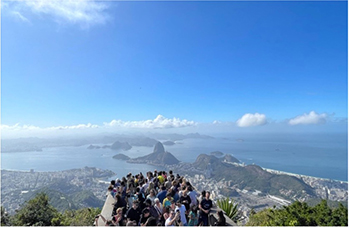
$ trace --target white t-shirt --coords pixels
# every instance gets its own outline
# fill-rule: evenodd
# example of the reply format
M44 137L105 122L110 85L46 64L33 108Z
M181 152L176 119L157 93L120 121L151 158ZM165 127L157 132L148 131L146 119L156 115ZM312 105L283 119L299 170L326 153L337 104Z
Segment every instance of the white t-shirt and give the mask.
M169 215L169 217L165 222L165 226L175 226L175 222L174 222L170 225L171 220L175 219L173 217L172 219Z
M186 212L186 208L182 203L180 207L176 206L175 211L175 213L178 209L180 211L180 215L181 221L183 225L186 225L187 223L185 212Z

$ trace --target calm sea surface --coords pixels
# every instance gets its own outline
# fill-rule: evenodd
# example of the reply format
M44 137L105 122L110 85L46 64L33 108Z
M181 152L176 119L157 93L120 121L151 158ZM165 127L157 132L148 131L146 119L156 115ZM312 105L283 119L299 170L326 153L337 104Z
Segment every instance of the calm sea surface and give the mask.
M348 179L348 155L347 134L336 134L259 134L255 135L251 134L230 135L220 136L213 139L188 139L176 142L174 146L165 146L165 149L170 152L181 161L186 162L194 162L199 154L205 153L207 154L213 151L219 151L230 154L247 164L256 164L263 167L288 172L318 177L347 181ZM87 149L87 145L77 147L64 147L44 148L42 152L27 152L1 153L1 169L26 170L33 169L37 171L57 171L88 166L111 170L117 173L118 177L124 176L129 172L136 173L141 172L145 173L150 170L159 169L161 168L143 164L130 164L120 160L112 159L112 156L118 153L109 149L95 149L91 150ZM133 147L132 149L123 153L133 158L151 153L154 148L146 147Z

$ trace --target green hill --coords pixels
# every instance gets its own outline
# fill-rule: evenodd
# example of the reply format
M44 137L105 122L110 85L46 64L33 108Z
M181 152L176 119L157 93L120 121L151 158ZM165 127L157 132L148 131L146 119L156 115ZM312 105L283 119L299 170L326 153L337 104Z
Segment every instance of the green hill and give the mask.
M25 200L27 201L32 198L37 194L41 192L47 194L50 200L50 204L54 206L58 211L62 212L66 210L74 210L87 207L103 207L104 202L96 197L92 192L84 190L74 185L66 183L65 181L56 181L51 184L45 187L36 190L25 196Z
M233 185L240 189L255 190L259 190L266 194L279 195L285 198L293 199L294 197L309 196L314 197L316 196L313 189L303 181L295 177L284 175L279 175L270 173L264 170L259 166L255 165L237 166L223 162L222 160L212 155L200 154L192 165L196 168L207 172L209 171L211 177L217 180L221 180L223 179L232 181Z

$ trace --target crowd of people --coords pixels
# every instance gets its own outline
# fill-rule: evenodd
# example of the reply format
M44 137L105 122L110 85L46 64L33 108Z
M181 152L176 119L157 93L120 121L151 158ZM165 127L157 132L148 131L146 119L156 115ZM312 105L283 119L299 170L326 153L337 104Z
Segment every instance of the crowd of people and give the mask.
M96 223L100 216L105 225L110 226L206 226L210 225L225 226L226 222L222 211L217 211L218 219L213 216L209 216L211 210L213 206L209 191L197 192L190 182L178 174L175 176L171 170L168 172L155 170L154 172L148 171L145 177L142 173L135 175L129 174L121 179L112 180L107 193L111 194L115 201L111 220L108 220L101 215L96 216Z

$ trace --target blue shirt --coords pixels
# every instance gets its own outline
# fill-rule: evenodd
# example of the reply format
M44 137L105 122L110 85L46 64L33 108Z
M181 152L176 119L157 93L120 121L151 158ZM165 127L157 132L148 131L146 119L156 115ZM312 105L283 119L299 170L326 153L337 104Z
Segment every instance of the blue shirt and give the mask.
M168 191L164 190L160 192L159 192L156 197L160 200L161 204L163 201L166 197L167 192Z

